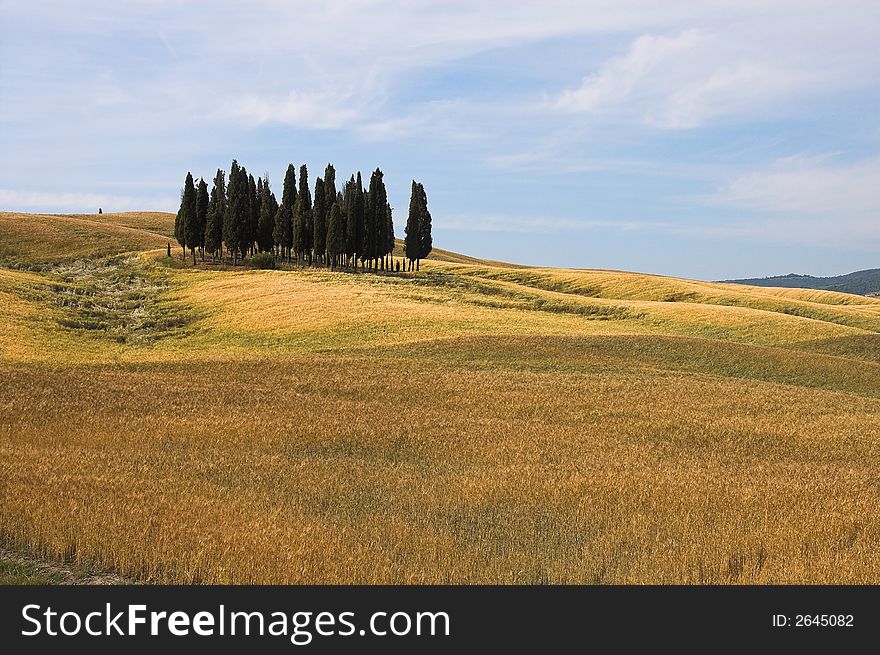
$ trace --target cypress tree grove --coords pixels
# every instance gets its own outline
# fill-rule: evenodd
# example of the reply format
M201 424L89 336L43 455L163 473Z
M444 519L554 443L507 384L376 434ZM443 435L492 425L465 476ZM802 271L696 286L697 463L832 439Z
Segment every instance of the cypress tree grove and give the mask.
M201 258L204 262L205 231L207 220L207 214L209 202L209 196L206 182L201 177L199 183L197 190L197 202L196 206L197 228L197 239Z
M324 185L324 180L319 177L316 180L314 202L314 206L312 211L314 236L313 240L316 263L322 261L326 250L326 244L327 220L330 207L325 204L326 200Z
M275 218L275 224L273 232L273 242L279 250L279 256L286 256L289 262L293 241L293 208L296 196L296 188L295 169L293 164L289 164L284 178L282 200Z
M300 168L299 192L298 196L301 200L301 232L300 251L307 257L310 266L312 262L313 233L312 218L312 205L311 194L308 182L308 172L307 167L304 163Z
M226 199L225 174L222 169L218 169L214 179L208 207L204 239L206 251L215 258L218 251L222 254L223 226L224 217L226 212Z
M281 204L271 191L268 174L257 179L233 159L227 181L224 170L218 168L210 195L204 179L195 184L191 173L187 174L175 223L175 236L182 247L184 261L187 247L191 249L194 265L197 247L204 262L206 253L224 258L224 251L232 254L234 265L251 254L269 252L311 266L316 262L333 268L348 267L360 261L362 270L368 266L373 270L393 270L395 241L392 208L389 204L382 171L377 167L371 174L369 188L364 188L361 173L351 176L341 191L336 188L336 171L332 164L327 165L324 177L316 178L314 207L309 187L307 165L300 165L298 181L294 164L287 165ZM414 182L407 232L406 257L418 267L418 259L431 252L430 218L422 185ZM336 209L332 248L330 241L331 213L335 205ZM410 222L413 218L417 219L417 234Z
M233 256L233 265L237 264L239 245L238 237L239 233L238 221L243 212L240 181L241 169L234 159L230 169L226 208L223 224L223 240L226 246L231 252Z
M260 215L257 240L260 252L269 252L273 250L273 240L274 220L279 207L276 199L270 188L268 177L265 177L260 186Z
M201 240L198 231L197 202L197 195L192 175L188 173L186 179L183 195L181 220L183 229L184 243L184 248L188 247L192 250L193 264L195 264L195 249Z
M346 237L346 219L338 203L334 202L329 213L327 235L327 249L331 270L339 266L340 258L345 255L345 251L347 242Z

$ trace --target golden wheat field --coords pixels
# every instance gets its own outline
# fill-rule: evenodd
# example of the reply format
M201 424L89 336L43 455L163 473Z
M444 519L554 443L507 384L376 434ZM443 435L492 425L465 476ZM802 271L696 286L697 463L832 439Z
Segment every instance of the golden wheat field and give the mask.
M0 213L0 546L79 563L147 582L260 583L880 583L880 300L830 292L725 285L624 272L519 267L437 251L418 273L386 274L182 266L179 247L164 257L174 215L152 213L58 216Z

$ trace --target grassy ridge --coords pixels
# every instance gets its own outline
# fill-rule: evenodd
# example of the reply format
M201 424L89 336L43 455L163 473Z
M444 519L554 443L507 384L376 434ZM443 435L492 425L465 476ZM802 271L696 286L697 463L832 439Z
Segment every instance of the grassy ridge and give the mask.
M880 448L880 302L827 292L740 287L621 272L520 268L438 254L416 274L355 274L313 270L250 271L180 268L164 258L161 217L62 218L43 232L60 242L44 246L3 234L3 247L36 270L0 269L0 540L46 558L84 563L153 582L880 582L880 501L876 493ZM108 253L94 242L108 228L119 253L157 249L143 255ZM61 247L67 232L73 250Z
M0 212L0 263L22 266L37 266L82 258L97 257L118 254L123 252L163 247L167 244L167 237L136 225L151 227L154 214L140 213L117 215L91 215L69 216ZM161 224L166 225L165 214L161 214Z

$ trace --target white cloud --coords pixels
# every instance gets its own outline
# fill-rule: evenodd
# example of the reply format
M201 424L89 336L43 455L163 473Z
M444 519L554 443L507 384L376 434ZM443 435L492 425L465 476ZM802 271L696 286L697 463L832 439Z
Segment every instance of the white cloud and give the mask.
M579 87L564 91L550 101L551 107L564 112L604 115L626 120L632 119L664 129L686 129L698 127L716 117L760 114L777 101L819 89L830 73L803 67L791 67L784 53L774 52L738 37L733 38L723 31L717 33L696 29L688 29L673 35L642 35L634 40L625 54L605 61L597 73L585 77Z
M579 112L600 112L616 105L629 98L638 91L640 86L649 81L657 70L691 56L693 52L712 40L697 29L691 29L672 37L644 35L634 40L625 56L610 59L602 65L599 72L584 78L579 88L562 92L553 102L555 107L564 111Z
M310 129L336 129L350 125L358 115L357 109L346 106L349 97L325 93L302 93L293 91L284 97L265 97L250 94L229 103L221 114L257 125L270 122L283 123Z
M821 214L844 221L854 216L867 214L880 218L880 161L878 157L852 163L838 164L831 161L833 153L819 156L796 156L779 159L771 167L742 174L725 183L710 200L715 204L760 211L812 214Z

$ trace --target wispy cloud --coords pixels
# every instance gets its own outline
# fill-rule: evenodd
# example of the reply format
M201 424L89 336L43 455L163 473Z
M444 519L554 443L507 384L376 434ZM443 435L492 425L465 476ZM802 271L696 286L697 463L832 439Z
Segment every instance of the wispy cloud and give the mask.
M848 163L839 163L833 160L834 153L815 156L797 155L779 159L767 168L742 174L725 183L716 194L705 199L714 204L760 211L825 215L836 222L864 214L880 217L880 157Z
M612 115L619 119L632 119L663 129L687 129L699 127L715 117L760 113L773 101L817 89L822 78L815 70L792 68L780 57L761 49L745 48L741 41L731 42L728 37L698 29L689 29L673 35L642 35L634 40L625 54L607 60L597 72L584 78L579 88L565 90L549 102L552 107L564 112Z
M297 92L293 91L285 96L278 97L261 96L250 94L228 103L220 115L242 120L251 125L259 125L272 122L288 124L307 129L337 129L351 125L359 115L359 111L353 107L347 106L351 96L327 93Z

